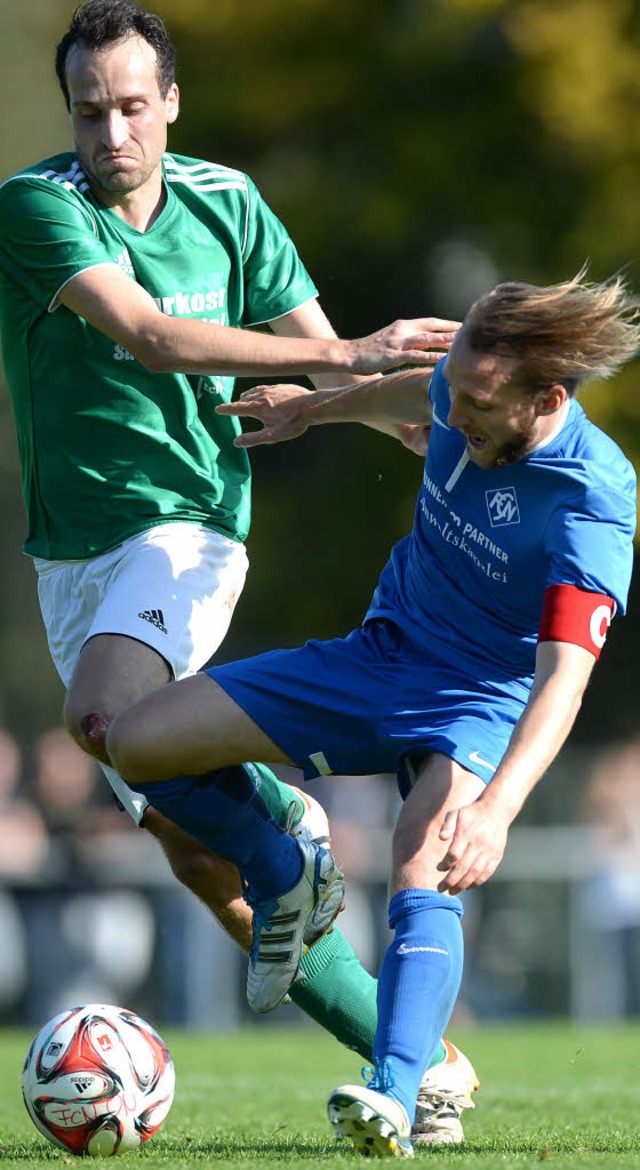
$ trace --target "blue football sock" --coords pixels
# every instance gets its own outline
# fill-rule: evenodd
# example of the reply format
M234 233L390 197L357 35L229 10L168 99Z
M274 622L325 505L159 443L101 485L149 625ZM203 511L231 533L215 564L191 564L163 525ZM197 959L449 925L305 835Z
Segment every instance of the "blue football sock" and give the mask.
M418 1088L431 1057L447 1027L458 992L463 968L462 905L460 899L429 890L411 889L395 894L389 905L389 924L396 934L383 959L378 985L378 1021L373 1054L376 1074L372 1086L388 1093L402 1103L413 1122Z
M236 764L201 776L183 777L135 786L148 800L151 806L215 853L236 863L253 899L261 900L279 896L293 888L299 879L303 868L302 855L295 841L275 821L244 767Z

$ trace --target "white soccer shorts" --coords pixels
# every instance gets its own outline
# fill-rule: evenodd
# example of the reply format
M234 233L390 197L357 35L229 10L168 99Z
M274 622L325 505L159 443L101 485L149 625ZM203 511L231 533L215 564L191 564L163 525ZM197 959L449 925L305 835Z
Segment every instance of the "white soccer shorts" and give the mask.
M79 561L52 561L33 558L38 575L38 595L52 659L66 688L69 684L82 647L92 636L111 633L129 636L154 648L168 663L176 680L193 674L205 665L223 641L245 581L248 564L246 547L202 526L183 522L170 522L152 528L91 559ZM102 767L120 803L138 824L148 802L139 794L133 793L112 768Z

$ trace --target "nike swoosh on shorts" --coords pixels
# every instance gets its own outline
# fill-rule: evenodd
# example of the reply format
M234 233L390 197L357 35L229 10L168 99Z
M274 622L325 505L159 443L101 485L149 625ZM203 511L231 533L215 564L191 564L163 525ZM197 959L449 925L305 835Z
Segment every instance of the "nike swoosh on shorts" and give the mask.
M492 772L496 772L496 767L488 761L484 759L475 750L469 754L468 758L470 762L474 763L487 768Z

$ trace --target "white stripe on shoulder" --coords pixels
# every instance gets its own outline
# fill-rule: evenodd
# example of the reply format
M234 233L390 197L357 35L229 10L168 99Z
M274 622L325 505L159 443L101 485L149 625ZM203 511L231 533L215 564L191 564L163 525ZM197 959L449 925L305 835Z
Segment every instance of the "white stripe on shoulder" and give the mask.
M16 181L22 179L43 179L64 187L68 190L76 190L83 193L90 188L80 164L75 162L67 172L58 172L52 169L36 172L21 172L10 177L6 182Z
M62 185L67 189L76 189L83 192L89 189L89 185L80 164L77 160L72 165L67 172L57 172L52 170L41 173L41 177L48 179L53 182Z
M221 190L234 189L246 191L246 184L238 181L212 181L206 181L194 180L191 176L173 175L167 173L165 177L167 181L172 184L185 184L190 186L196 190L204 192L210 192L216 190ZM210 177L202 176L202 180Z
M203 177L198 173L209 174L214 174L222 178L228 178L233 177L246 183L246 177L242 171L219 164L204 161L200 161L190 164L180 163L172 155L165 155L163 161L166 169L179 173L192 175L196 178Z
M80 164L75 163L66 171L22 171L18 174L13 174L5 183L14 183L19 179L45 179L50 183L55 183L69 191L78 191L82 194L90 189Z
M174 184L181 183L189 185L195 190L203 192L233 189L247 191L247 180L245 175L240 171L217 164L205 162L198 162L191 164L180 163L170 155L165 155L163 160L165 177L168 183Z
M435 409L432 412L432 422L446 430L452 429L436 414Z
M166 181L171 184L186 183L195 190L205 193L226 190L242 190L246 195L244 232L241 247L241 256L245 254L249 229L249 200L250 190L246 174L241 171L218 164L201 161L190 163L179 163L171 154L165 154L163 160Z
M52 169L39 172L23 172L10 176L1 186L5 186L10 182L25 179L42 179L62 187L67 190L79 195L84 195L90 188L80 164L76 161L67 172L58 172ZM83 207L90 217L93 232L96 236L99 234L95 215L89 203L83 199Z

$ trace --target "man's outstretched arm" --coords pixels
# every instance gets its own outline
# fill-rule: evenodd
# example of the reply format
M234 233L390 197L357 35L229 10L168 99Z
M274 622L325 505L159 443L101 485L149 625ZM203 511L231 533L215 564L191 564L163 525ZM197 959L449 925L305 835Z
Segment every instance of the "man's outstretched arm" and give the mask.
M344 387L311 391L297 385L282 384L253 387L234 402L222 404L216 408L220 414L254 418L262 423L262 429L243 434L235 440L236 446L250 447L292 439L304 433L312 425L341 422L356 422L387 430L406 424L424 426L429 424L432 414L428 394L431 373L442 356L441 351L428 351L423 354L423 364L420 368L373 376ZM432 325L430 345L437 345L439 319L429 319Z
M418 365L427 360L434 333L431 318L395 322L367 337L354 340L343 340L336 337L288 337L165 315L147 292L110 262L84 270L73 278L58 292L58 301L121 345L151 371L256 376L343 372L347 374L365 374L406 364ZM453 336L458 323L440 322L439 336Z

